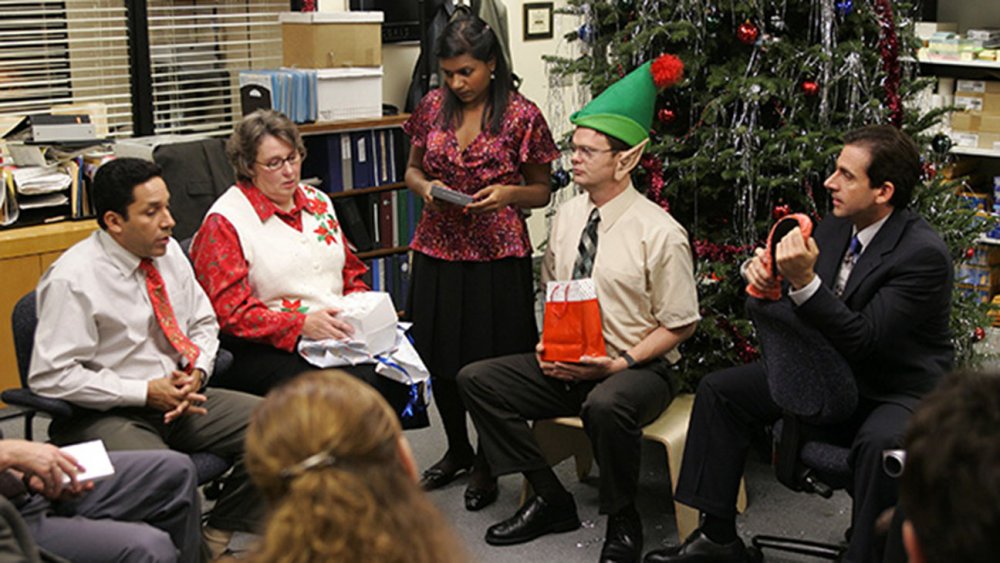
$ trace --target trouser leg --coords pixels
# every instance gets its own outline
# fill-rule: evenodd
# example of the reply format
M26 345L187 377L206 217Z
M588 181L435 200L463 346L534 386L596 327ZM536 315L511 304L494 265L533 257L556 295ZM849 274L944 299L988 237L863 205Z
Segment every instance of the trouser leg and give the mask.
M673 396L670 382L661 374L649 369L632 369L615 374L596 385L584 401L580 414L586 431L592 443L596 458L600 466L600 513L613 514L634 503L639 475L642 428L657 418L666 408Z
M167 451L110 452L115 474L97 485L77 501L55 503L50 510L43 505L27 507L25 512L33 533L42 548L74 561L118 561L139 562L198 561L201 556L200 504L196 489L194 466L186 454Z
M702 379L697 390L684 452L682 466L675 493L675 499L708 514L722 518L735 518L738 492L753 434L764 425L778 419L782 412L770 397L764 372L760 364L748 364L711 373Z
M519 354L472 363L466 366L458 374L459 389L478 432L481 446L495 476L540 469L548 467L531 431L528 421L563 416L576 416L587 393L594 385L586 383L570 384L544 376L533 354Z
M875 544L874 527L877 518L886 509L896 504L898 495L898 480L889 476L883 471L882 452L887 449L899 448L911 413L909 409L897 404L884 403L873 406L862 423L853 441L849 460L853 473L852 535L845 561L856 563L878 561L873 548Z
M220 497L211 513L208 525L222 530L258 532L263 519L264 509L263 499L252 485L244 463L244 440L250 416L260 401L259 397L224 389L209 388L204 391L207 397L207 414L186 416L166 427L165 441L174 449L188 453L199 452L210 452L233 462L232 472L224 483Z

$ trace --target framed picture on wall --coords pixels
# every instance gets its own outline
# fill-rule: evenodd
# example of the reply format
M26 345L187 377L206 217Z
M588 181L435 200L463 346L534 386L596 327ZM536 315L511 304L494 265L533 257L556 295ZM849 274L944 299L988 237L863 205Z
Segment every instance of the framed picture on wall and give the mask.
M523 38L525 41L539 39L549 39L553 38L553 18L554 2L537 2L523 4Z

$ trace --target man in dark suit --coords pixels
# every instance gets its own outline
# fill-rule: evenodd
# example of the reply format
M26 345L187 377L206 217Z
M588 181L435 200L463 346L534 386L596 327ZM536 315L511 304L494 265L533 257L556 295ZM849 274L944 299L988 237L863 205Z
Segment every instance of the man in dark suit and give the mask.
M819 223L814 238L805 240L797 228L784 237L775 249L775 262L787 285L787 293L802 321L818 329L850 363L860 391L859 405L851 420L835 428L852 448L849 461L853 470L852 534L845 561L872 561L873 525L878 514L896 503L897 484L881 470L881 452L899 446L909 416L917 403L953 365L953 351L949 329L952 264L946 245L925 220L906 208L921 172L917 148L909 137L890 126L870 126L848 133L834 172L824 183L833 201L833 216ZM764 425L777 421L782 412L770 397L762 364L755 363L710 373L699 384L675 498L698 509L705 515L701 526L681 545L647 553L646 563L709 561L745 561L745 548L735 529L735 502L751 438ZM764 291L778 283L762 262L762 248L743 271L749 282Z

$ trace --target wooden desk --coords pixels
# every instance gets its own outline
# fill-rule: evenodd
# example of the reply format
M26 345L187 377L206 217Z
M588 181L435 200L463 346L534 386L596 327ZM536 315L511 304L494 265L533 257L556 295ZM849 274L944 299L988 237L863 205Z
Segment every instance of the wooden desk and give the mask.
M69 221L0 231L0 300L0 390L20 386L11 328L11 316L14 305L20 297L35 288L40 277L62 252L98 228L95 220Z

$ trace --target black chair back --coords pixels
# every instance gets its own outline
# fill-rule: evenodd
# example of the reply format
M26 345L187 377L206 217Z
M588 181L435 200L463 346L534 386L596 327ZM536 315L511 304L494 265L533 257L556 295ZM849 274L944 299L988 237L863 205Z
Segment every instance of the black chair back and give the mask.
M34 335L37 324L36 293L31 291L19 299L15 305L12 314L12 327L16 358L21 386L27 388L27 380L33 346Z
M760 343L771 396L782 409L797 416L806 424L827 425L844 421L854 413L858 402L858 389L850 366L846 360L819 331L799 319L787 298L776 301L747 298L747 309L756 327Z
M39 396L31 391L28 386L28 376L34 341L34 336L38 321L37 314L36 291L31 291L18 300L12 312L12 325L15 350L21 384L21 389L8 389L0 393L0 397L6 403L27 409L32 413L37 410L49 414L52 418L73 416L79 408L66 401ZM205 484L222 476L232 465L231 461L210 452L193 452L190 456L195 466L199 484ZM221 349L216 361L216 370L225 369L232 361L232 355ZM25 438L32 440L30 417L26 422Z

